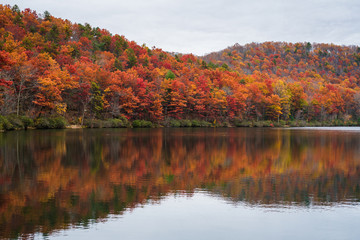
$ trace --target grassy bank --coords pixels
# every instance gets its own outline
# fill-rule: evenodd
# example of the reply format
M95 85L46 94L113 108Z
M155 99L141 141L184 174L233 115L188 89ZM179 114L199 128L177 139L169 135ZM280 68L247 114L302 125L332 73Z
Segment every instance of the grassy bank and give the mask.
M239 120L219 122L216 121L210 122L202 120L174 119L167 120L160 123L155 123L144 120L138 120L130 121L124 117L103 120L97 119L85 119L82 125L70 123L65 118L60 116L52 117L41 117L36 119L32 119L26 116L8 115L10 116L0 116L0 131L35 129L55 129L74 128L74 126L77 128L145 128L168 127L175 128L190 127L192 128L203 127L310 127L333 126L360 126L360 121L348 121L336 120L319 122L321 121L313 121L309 122L301 120L297 121L253 121Z
M48 117L50 118L41 117L36 119L32 119L26 116L22 116L11 115L7 116L0 116L0 130L4 131L15 130L26 130L30 128L41 129L62 129L67 127L68 123L65 118L61 117Z

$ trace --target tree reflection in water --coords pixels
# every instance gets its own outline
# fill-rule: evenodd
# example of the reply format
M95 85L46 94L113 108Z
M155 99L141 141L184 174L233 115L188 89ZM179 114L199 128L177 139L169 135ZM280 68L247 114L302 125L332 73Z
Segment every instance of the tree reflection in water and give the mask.
M294 130L278 129L144 129L105 129L91 130L83 130L39 131L8 132L0 134L0 237L8 237L26 236L35 232L48 233L74 225L86 226L93 222L106 218L110 214L120 214L139 205L152 201L158 202L162 197L175 192L185 192L191 195L197 188L235 202L242 201L250 205L267 206L277 204L290 206L329 205L338 205L344 202L356 202L360 200L360 132Z

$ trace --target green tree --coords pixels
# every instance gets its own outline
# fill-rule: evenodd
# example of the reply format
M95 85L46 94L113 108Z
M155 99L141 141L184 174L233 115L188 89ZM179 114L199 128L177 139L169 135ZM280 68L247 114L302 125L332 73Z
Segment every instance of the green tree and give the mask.
M126 51L128 59L128 68L130 68L136 65L137 61L137 59L133 49L132 48L128 48Z
M176 75L170 70L169 69L165 75L165 79L175 79L176 77Z
M104 109L105 103L104 95L100 89L99 85L96 83L95 82L91 82L91 97L90 104L92 112L95 114L96 118L101 118L101 113L102 113Z

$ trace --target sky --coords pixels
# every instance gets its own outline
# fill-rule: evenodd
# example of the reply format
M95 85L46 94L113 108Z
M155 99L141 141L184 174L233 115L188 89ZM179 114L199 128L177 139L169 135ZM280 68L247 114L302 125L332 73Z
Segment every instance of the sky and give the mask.
M46 10L53 16L67 19L74 23L88 23L94 27L98 27L109 30L113 34L123 35L129 40L134 41L141 45L145 43L149 47L157 47L169 52L192 53L198 55L203 55L214 51L218 51L238 43L242 45L247 43L271 41L333 43L341 45L360 45L360 0L354 0L222 0L215 1L205 0L55 0L6 0L5 4L18 5L20 9L30 8L41 14Z

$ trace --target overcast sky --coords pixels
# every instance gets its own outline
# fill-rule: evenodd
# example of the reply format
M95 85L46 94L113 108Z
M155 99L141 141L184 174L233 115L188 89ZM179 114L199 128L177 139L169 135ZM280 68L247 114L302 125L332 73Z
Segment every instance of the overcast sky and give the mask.
M342 45L360 45L360 0L237 0L120 0L5 0L6 4L12 5L17 4L21 9L30 8L42 14L46 9L54 16L68 19L74 23L89 23L94 27L100 27L108 30L113 34L124 35L127 39L136 41L140 45L144 43L150 47L155 46L166 51L188 53L200 55L223 49L236 43L243 44L253 42L276 41L299 42L317 42L334 43Z

